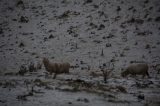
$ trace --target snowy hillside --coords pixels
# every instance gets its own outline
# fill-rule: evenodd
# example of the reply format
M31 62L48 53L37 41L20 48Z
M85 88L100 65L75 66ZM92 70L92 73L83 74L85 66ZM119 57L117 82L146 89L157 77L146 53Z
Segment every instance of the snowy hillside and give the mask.
M0 0L0 81L0 105L4 106L17 105L27 105L68 106L68 105L75 106L98 106L135 105L140 106L147 105L151 106L160 104L160 74L158 74L158 69L160 72L160 4L159 0L21 0ZM21 66L27 67L32 63L35 65L42 62L43 56L54 62L69 62L72 67L69 74L64 74L58 75L56 79L52 79L52 76L46 74L44 66L40 69L33 72L28 72L24 75L18 75L15 73L19 72ZM149 73L152 78L142 78L138 76L135 78L129 76L128 78L122 78L120 73L129 65L136 62L141 63L147 63L149 66ZM104 83L102 73L99 68L102 67L113 69L107 83Z

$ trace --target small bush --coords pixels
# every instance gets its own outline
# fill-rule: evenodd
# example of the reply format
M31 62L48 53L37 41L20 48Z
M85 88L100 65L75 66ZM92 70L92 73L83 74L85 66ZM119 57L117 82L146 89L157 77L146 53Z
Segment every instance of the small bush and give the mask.
M23 76L24 74L28 72L27 68L25 67L27 66L21 65L20 68L19 72L18 73L18 74Z

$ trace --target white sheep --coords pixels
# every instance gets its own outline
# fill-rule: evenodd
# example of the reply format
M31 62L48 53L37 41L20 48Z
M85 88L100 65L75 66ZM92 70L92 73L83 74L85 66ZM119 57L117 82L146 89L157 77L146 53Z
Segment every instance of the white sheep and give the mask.
M70 64L68 63L51 63L47 58L43 58L43 63L46 70L47 71L51 74L54 73L54 77L55 79L57 74L65 73L69 73Z
M148 65L144 63L139 63L141 64L134 64L127 67L126 70L121 73L122 77L125 77L130 74L131 75L143 75L143 79L146 75L147 76L149 77L148 69L149 69Z

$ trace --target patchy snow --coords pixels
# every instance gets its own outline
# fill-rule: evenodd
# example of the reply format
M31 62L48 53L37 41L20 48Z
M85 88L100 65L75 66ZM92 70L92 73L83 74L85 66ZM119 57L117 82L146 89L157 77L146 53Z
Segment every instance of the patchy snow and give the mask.
M141 106L145 105L154 106L158 106L160 103L160 74L158 74L160 63L160 14L160 4L159 0L78 0L0 0L0 71L0 105L3 106L31 105L66 106L70 105L75 106L107 106L126 105ZM47 57L51 62L68 62L75 68L71 68L69 74L64 74L58 75L56 79L52 79L52 76L46 74L45 68L43 67L35 72L29 72L22 76L16 74L22 65L28 67L31 62L35 64L41 63L43 57ZM149 66L149 73L151 77L142 79L141 76L122 78L119 73L129 65L135 62L146 62ZM104 83L102 73L99 68L99 66L106 66L106 68L114 68L111 75L107 81L107 83ZM109 62L114 66L108 66Z

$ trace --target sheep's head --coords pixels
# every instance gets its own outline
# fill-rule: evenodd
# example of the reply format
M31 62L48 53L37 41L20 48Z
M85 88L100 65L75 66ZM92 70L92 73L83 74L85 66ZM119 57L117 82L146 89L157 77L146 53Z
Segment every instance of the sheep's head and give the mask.
M126 77L128 74L128 72L127 71L123 71L121 74L122 77Z
M125 77L125 75L123 71L121 74L122 77Z

